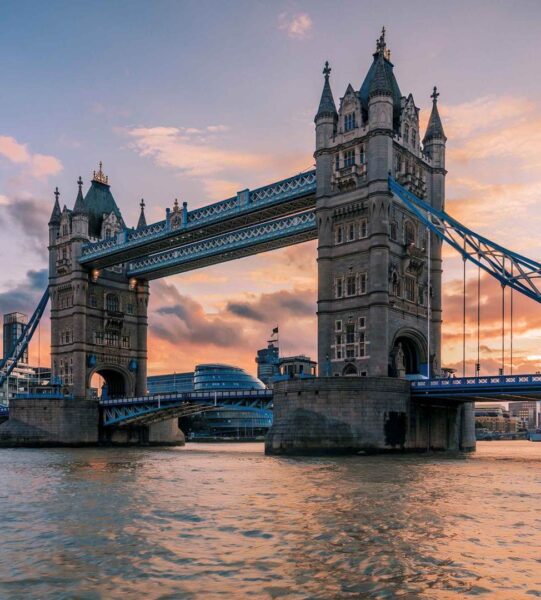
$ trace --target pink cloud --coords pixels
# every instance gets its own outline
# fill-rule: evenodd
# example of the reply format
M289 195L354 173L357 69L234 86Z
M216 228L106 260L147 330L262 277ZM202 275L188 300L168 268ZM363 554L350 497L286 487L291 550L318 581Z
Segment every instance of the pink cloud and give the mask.
M39 179L58 174L63 168L59 159L50 155L38 154L40 153L32 154L28 149L27 144L19 143L15 138L8 136L0 136L0 156L2 156L12 163L25 167L32 176Z

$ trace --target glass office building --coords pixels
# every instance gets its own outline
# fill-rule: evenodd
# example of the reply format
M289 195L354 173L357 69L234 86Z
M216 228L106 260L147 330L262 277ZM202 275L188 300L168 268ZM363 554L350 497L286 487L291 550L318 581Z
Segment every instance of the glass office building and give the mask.
M264 436L272 423L272 411L266 409L243 407L227 407L181 419L180 426L189 439L208 438L236 439L241 438L255 438ZM218 391L237 390L265 389L265 383L238 367L221 364L202 364L197 366L193 373L177 373L148 377L148 389L150 394L173 392L181 392L214 390Z

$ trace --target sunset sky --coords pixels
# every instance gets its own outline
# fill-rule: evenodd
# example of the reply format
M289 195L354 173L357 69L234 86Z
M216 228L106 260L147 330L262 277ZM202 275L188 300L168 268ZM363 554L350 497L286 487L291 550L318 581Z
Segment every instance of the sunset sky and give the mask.
M61 204L73 207L79 174L88 188L92 171L102 159L116 200L129 227L136 224L140 198L147 202L147 222L161 219L175 197L194 208L296 173L313 165L315 115L322 87L322 65L330 60L332 91L337 102L349 83L358 89L371 63L376 40L383 24L402 94L413 93L425 127L433 85L440 87L440 111L448 140L447 211L472 229L534 259L541 259L541 81L536 63L541 55L541 2L348 1L234 1L127 1L59 2L0 2L0 192L1 312L22 311L31 314L47 282L47 223L52 207L54 186L61 188ZM315 242L304 244L151 283L149 373L190 371L196 363L216 361L239 365L255 373L254 354L279 322L282 353L316 355L315 302L316 275ZM444 365L458 367L462 354L462 263L450 249L445 251ZM536 302L515 295L515 371L532 372L541 369L541 312ZM500 365L500 285L483 277L483 370L495 373ZM476 357L476 271L469 268L468 374ZM41 326L41 364L48 363L48 321ZM37 340L31 347L31 362L37 364Z

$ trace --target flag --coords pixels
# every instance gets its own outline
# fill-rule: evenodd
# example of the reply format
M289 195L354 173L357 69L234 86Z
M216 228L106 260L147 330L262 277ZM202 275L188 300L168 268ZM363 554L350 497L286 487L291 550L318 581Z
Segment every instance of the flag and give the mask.
M277 325L274 329L273 327L272 334L275 335L273 334L278 334L279 330L278 326Z

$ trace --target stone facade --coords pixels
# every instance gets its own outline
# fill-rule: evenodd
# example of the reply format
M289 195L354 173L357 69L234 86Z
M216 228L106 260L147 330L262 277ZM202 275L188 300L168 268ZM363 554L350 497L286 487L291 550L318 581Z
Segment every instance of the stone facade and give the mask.
M274 388L274 423L266 438L265 450L267 454L325 454L340 453L416 451L438 450L445 451L470 451L475 449L475 433L472 403L458 403L446 406L435 406L418 404L410 399L409 382L403 379L384 377L349 378L319 377L319 378L278 382Z
M73 210L59 208L58 197L49 225L49 283L51 302L51 347L52 375L62 382L65 392L79 398L86 398L89 394L91 378L95 372L101 374L105 381L108 395L143 395L146 391L147 361L147 328L148 282L128 280L124 265L90 272L78 262L82 247L86 242L109 238L126 228L100 165L100 170L95 174L85 198L82 194L82 181L79 179L79 192Z
M389 174L417 195L439 208L444 207L445 153L445 138L437 110L435 93L430 125L421 147L418 110L411 95L402 97L395 77L383 33L370 69L359 91L349 85L336 111L329 80L330 69L326 64L324 88L318 112L315 118L316 134L318 253L318 358L320 375L400 376L399 346L403 355L403 373L426 373L437 374L441 362L441 244L402 203L389 192L387 179Z

